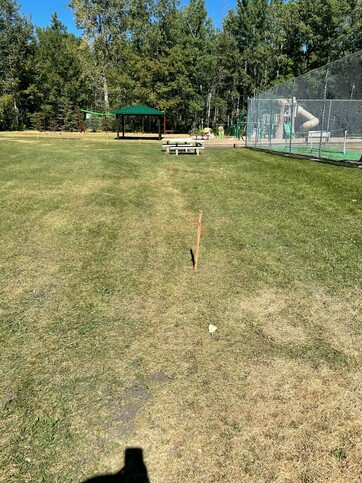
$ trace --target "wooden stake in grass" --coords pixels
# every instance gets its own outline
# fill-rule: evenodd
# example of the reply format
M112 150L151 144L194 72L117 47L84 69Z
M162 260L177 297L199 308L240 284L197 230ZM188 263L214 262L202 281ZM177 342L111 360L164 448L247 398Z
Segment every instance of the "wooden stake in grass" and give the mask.
M202 227L202 212L200 209L199 213L199 217L198 222L194 222L191 224L197 224L198 226L196 242L195 251L194 271L195 272L197 271L199 254L199 248L201 235Z
M172 160L170 164L170 177L172 177L174 168L174 161Z

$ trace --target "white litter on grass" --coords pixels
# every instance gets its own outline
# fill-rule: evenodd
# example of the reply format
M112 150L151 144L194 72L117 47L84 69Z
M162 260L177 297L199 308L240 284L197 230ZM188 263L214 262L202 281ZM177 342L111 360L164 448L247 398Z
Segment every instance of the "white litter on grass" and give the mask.
M215 325L211 324L210 323L208 329L210 334L213 334L217 329L217 327Z

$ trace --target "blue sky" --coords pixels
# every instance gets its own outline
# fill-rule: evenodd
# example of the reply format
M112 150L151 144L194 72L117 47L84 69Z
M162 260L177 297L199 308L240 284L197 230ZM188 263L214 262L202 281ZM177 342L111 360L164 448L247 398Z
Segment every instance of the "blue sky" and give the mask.
M65 24L70 32L77 33L72 11L65 6L70 2L67 0L18 0L18 4L21 6L21 10L28 18L31 14L33 24L40 27L49 26L51 14L56 11L61 22ZM236 0L205 0L206 7L210 16L217 27L220 27L223 19L229 9L235 7ZM187 1L182 2L187 4Z

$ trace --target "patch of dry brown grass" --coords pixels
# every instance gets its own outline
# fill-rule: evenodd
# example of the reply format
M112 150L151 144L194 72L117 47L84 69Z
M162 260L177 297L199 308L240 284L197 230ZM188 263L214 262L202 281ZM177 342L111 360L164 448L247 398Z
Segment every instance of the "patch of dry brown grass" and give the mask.
M287 291L279 289L268 289L244 298L237 309L240 317L245 318L252 322L265 336L278 344L284 344L303 345L312 337L320 335L333 346L347 353L353 357L361 358L362 332L360 327L361 315L361 309L351 301L348 301L348 293L343 301L326 293L319 287L309 287L306 292L302 287L294 287Z
M134 417L134 430L127 438L128 445L143 446L149 471L155 481L291 481L359 481L362 475L359 463L361 456L361 371L332 370L325 365L314 366L299 360L255 354L256 346L240 319L219 319L217 337L208 336L206 322L193 324L198 307L195 302L184 300L183 310L171 307L166 311L150 297L148 306L138 312L137 319L146 321L144 337L136 342L129 355L131 360L138 360L143 374L158 370L164 371L171 380L167 385L151 385L152 397L139 405ZM120 463L117 455L107 470L115 470ZM143 356L152 353L152 359Z

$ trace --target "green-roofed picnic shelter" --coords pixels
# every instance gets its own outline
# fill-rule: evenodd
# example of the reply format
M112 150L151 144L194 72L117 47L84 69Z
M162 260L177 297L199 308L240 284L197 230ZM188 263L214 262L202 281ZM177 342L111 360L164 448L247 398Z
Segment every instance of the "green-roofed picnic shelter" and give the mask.
M158 118L158 138L161 139L161 120L164 116L164 112L142 104L137 104L132 106L124 107L123 108L111 111L111 115L112 114L116 115L117 123L117 139L121 138L119 135L120 130L119 121L121 117L122 133L122 137L125 138L125 128L124 117L128 115L137 116L154 116Z

